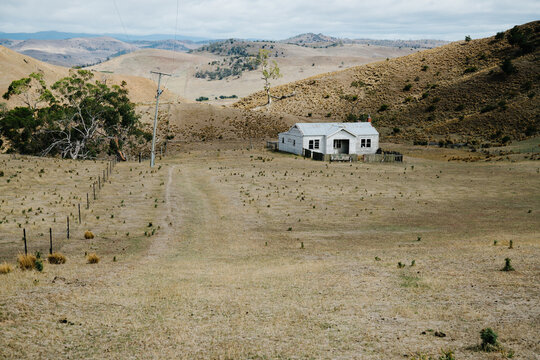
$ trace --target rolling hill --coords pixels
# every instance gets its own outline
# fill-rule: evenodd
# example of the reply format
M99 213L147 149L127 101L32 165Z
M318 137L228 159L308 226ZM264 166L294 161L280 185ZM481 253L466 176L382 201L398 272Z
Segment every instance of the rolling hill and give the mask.
M321 75L279 86L272 89L274 95L279 96L295 92L295 96L274 102L270 107L263 107L264 111L297 115L312 121L342 121L364 119L370 114L387 139L423 142L428 140L500 142L532 136L540 130L540 108L538 99L540 72L538 57L540 22L532 22L489 38L457 42L401 57ZM233 106L246 109L255 109L265 105L266 101L265 95L261 90L237 102ZM501 65L507 58L513 71L503 72ZM524 38L526 43L522 49L517 42Z
M27 76L33 72L39 72L43 74L45 82L50 85L61 78L69 75L69 68L49 64L18 53L0 45L0 95L5 93L8 87L11 82ZM157 86L152 80L136 76L124 75L119 75L95 72L95 79L109 82L115 84L119 84L124 80L126 80L131 100L136 103L145 103L154 101ZM175 95L166 90L163 95L163 99L171 101L183 101ZM10 108L21 104L16 98L12 98L7 103Z
M234 63L248 61L250 57L256 56L260 48L268 49L280 68L283 77L277 80L276 84L284 84L319 74L393 57L409 54L414 50L389 47L358 45L352 44L326 48L314 48L271 42L259 42L235 40L229 40L200 47L190 53L181 53L162 50L144 49L117 57L103 63L91 67L92 69L120 74L130 74L152 78L150 71L156 69L173 74L171 78L166 80L168 88L186 99L194 100L202 96L209 98L209 103L220 104L232 104L231 99L220 99L220 96L247 96L263 87L260 71L243 71L240 75L228 76L218 69L231 69ZM199 73L211 73L213 77L197 77Z

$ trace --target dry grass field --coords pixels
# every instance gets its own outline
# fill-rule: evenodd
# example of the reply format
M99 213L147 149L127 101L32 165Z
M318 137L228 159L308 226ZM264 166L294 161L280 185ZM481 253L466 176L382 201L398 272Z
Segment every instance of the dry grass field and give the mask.
M0 199L0 261L12 264L13 272L0 275L0 359L46 358L327 359L359 359L438 358L442 349L455 351L455 359L538 359L540 322L539 164L533 161L447 162L447 151L431 149L428 157L407 157L404 164L325 163L260 150L192 151L163 159L152 172L147 164L119 163L89 210L83 209L82 225L73 216L72 239L63 238L65 216L76 212L74 207L107 163L79 162L1 155ZM29 250L47 253L49 224L58 240L55 249L68 258L64 265L44 264L43 272L16 269L15 257L22 249L20 224L28 230ZM480 329L493 327L504 349L499 352L486 353L478 350ZM501 272L505 258L511 258L515 272ZM98 254L100 263L88 265L85 252ZM86 229L95 233L95 239L83 239Z
M208 63L227 58L227 57L206 52L178 53L166 50L144 49L120 56L91 67L96 70L118 74L133 75L149 78L157 82L157 76L149 72L157 70L174 74L165 80L166 87L173 92L186 99L192 101L201 96L207 96L211 104L226 105L233 103L236 99L218 99L222 95L227 96L236 95L240 97L247 96L263 88L260 70L254 71L247 71L238 77L230 77L220 80L209 81L205 79L199 79L194 76L197 71L209 69ZM350 44L340 47L321 48L317 49L307 48L289 44L272 44L276 46L273 51L279 51L280 56L272 59L278 63L283 77L272 82L273 85L282 85L312 76L385 59L412 54L415 50L391 47Z

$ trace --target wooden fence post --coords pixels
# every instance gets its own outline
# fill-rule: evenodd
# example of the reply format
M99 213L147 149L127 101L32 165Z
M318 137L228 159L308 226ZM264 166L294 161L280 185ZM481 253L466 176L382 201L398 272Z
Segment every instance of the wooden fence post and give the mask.
M80 203L78 203L78 212L79 224L81 224L81 216Z
M93 198L95 202L96 199L95 184L95 181L92 186L93 186Z
M50 237L50 246L49 253L52 254L53 250L52 235L52 228L49 229Z
M98 189L101 189L101 179L99 174L98 177Z
M25 255L27 255L27 243L26 234L26 230L27 229L23 228L23 237L24 245Z
M89 209L89 194L88 193L86 194L87 204L86 209Z
M71 238L70 237L70 231L69 220L69 216L67 216L67 239Z

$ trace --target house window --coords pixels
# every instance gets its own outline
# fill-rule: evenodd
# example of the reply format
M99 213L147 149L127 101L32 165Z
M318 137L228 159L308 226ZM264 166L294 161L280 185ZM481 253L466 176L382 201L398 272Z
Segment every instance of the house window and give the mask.
M319 149L319 140L309 140L309 143L308 148L311 149Z
M284 145L285 141L285 139L283 136L282 138L282 142Z
M342 147L342 140L336 139L338 140L334 140L334 149L338 149Z
M372 147L371 146L371 139L361 139L361 148L367 147L368 148Z
M371 139L366 139L366 147L370 148L371 146Z

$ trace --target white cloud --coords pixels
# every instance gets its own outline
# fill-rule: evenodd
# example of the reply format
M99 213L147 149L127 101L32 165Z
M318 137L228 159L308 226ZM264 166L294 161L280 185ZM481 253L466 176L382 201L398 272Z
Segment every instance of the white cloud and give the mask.
M354 37L391 38L439 38L451 40L460 39L466 34L476 37L485 36L518 24L539 19L540 2L536 0L498 0L494 1L480 0L473 2L466 0L411 0L407 1L385 0L310 0L177 0L115 0L127 33L140 35L163 33L174 34L175 30L177 3L179 5L178 34L218 38L234 37L278 39L304 32L320 32L331 35ZM68 2L59 0L36 1L32 0L3 0L0 15L0 32L30 32L48 30L94 33L125 33L113 0L72 0Z

